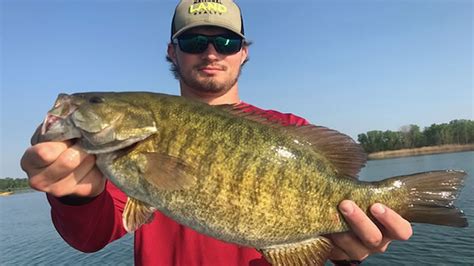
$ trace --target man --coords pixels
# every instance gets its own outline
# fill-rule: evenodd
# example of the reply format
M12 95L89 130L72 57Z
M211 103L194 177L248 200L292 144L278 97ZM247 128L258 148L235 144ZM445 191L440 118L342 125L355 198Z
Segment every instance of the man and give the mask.
M268 118L286 124L305 125L308 121L294 115L262 110L240 101L238 90L238 79L242 66L248 58L248 44L245 40L244 29L239 7L230 0L210 1L193 1L185 0L178 4L173 18L171 41L168 46L167 57L172 64L172 69L179 82L182 96L198 100L212 105L241 103L245 111L257 112ZM71 141L35 144L26 151L22 159L22 167L28 174L31 186L35 189L46 192L52 208L52 220L58 232L72 247L85 252L95 252L109 243L123 236L126 232L122 225L122 214L126 198L124 194L104 178L101 172L95 167L95 157L86 153ZM143 226L135 232L135 264L143 265L269 265L256 250L227 243L202 235L177 223L157 212L153 221ZM343 201L339 207L353 232L329 235L336 246L330 258L339 265L348 265L364 259L372 253L384 251L392 239L405 240L411 236L411 225L391 210L379 204L372 205L371 212L380 224L380 230L352 201Z

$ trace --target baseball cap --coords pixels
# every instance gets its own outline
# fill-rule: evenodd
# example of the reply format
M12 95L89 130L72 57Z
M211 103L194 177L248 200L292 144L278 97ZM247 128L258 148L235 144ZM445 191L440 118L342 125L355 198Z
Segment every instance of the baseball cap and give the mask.
M176 7L172 22L171 31L171 39L175 38L188 29L200 26L215 26L227 29L235 33L245 39L243 21L240 9L237 4L230 0L182 0Z

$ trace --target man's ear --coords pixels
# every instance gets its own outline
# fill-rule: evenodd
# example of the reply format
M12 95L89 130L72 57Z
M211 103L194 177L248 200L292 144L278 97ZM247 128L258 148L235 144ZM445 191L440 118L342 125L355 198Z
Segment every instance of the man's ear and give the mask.
M241 66L245 61L246 63L246 61L248 57L248 46L244 46L242 47L242 51Z
M167 53L168 57L172 60L175 65L176 65L176 52L175 45L174 45L171 43L168 44Z

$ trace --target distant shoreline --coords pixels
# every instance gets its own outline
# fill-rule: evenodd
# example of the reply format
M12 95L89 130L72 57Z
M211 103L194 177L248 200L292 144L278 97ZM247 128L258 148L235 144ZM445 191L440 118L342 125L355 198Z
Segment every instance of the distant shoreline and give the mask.
M22 187L20 188L16 188L13 190L0 190L0 196L8 196L16 194L32 192L34 192L36 191L29 187Z
M384 151L372 153L368 154L368 160L375 160L392 158L405 157L425 155L434 154L447 153L467 151L474 151L474 144L470 144L460 145L448 144L450 145L446 145L430 146L425 147L410 149L405 149L389 151Z

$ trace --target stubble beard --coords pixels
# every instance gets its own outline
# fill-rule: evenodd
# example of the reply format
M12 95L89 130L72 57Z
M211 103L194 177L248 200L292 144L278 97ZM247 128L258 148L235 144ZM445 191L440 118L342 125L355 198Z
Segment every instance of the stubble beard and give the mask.
M183 75L183 74L179 65L175 64L176 71L179 76L180 80L190 88L198 92L209 94L217 94L222 95L229 91L237 82L241 72L240 66L238 73L233 78L232 76L222 82L218 81L212 76L206 76L200 75L198 70L202 65L194 66L192 70L189 75ZM222 66L225 71L228 67ZM204 65L209 65L209 63L205 63Z

